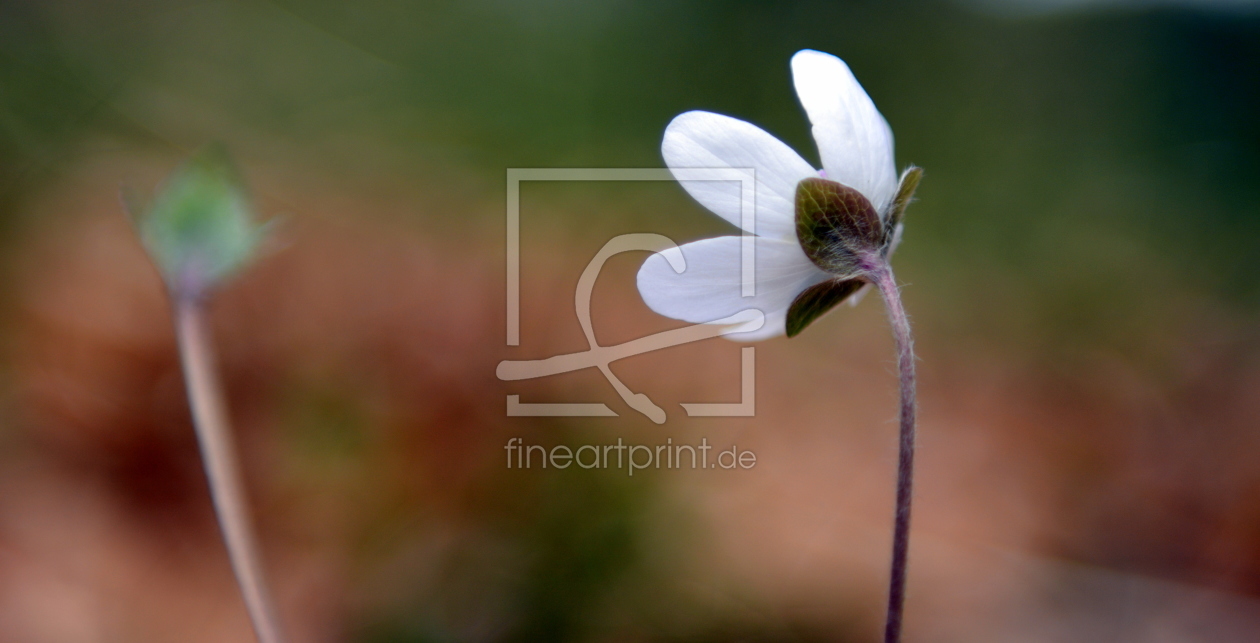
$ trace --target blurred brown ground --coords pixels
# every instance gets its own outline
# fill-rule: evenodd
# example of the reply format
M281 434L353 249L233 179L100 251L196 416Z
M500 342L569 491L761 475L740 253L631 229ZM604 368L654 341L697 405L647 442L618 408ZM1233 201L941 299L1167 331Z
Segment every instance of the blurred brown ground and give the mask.
M548 514L547 493L525 493L543 474L504 471L502 447L510 435L545 443L710 442L754 450L758 466L746 472L664 471L624 485L663 510L637 514L656 582L592 584L591 618L577 640L874 640L882 615L895 446L890 344L877 299L834 313L803 338L758 344L757 418L720 421L680 418L678 401L728 401L737 389L738 352L720 339L633 358L616 368L632 390L648 392L672 417L662 428L635 417L593 371L507 386L493 377L497 361L584 349L572 309L572 283L599 240L572 239L573 248L526 249L524 349L504 349L501 241L485 242L499 230L429 231L401 222L412 208L442 206L406 190L373 198L329 180L293 187L290 177L258 169L262 211L291 211L274 250L217 298L212 311L222 366L267 562L294 641L417 640L364 634L365 622L410 611L416 598L437 591L458 640L501 640L534 604L513 595L520 559L497 533L533 533L530 512ZM1206 307L1173 341L1175 360L1157 375L1101 351L1048 364L1039 354L986 354L929 338L921 342L921 437L908 618L912 641L1246 640L1260 630L1260 444L1260 333ZM0 470L0 641L249 641L248 626L217 534L189 422L163 293L114 196L123 171L157 177L159 166L134 160L79 167L31 203L21 253L7 259L12 305L6 312L5 428ZM611 263L595 293L595 327L605 344L670 326L643 307L631 283L639 258ZM559 425L503 417L508 391L533 400L605 400L625 417ZM461 580L447 578L444 561L469 554L487 569ZM558 524L581 524L590 508L560 507ZM913 284L905 290L910 311L927 314ZM587 485L579 471L563 484ZM473 208L502 207L490 197Z

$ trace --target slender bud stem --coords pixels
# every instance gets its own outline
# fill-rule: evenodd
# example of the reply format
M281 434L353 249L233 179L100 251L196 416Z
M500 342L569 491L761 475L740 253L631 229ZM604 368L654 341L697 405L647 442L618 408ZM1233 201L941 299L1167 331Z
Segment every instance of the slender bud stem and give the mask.
M197 300L179 297L175 305L176 329L183 370L195 428L214 506L232 566L259 643L283 643L283 638L263 576L223 397L218 383L211 342L202 309Z
M871 275L884 299L897 350L900 391L900 420L898 473L895 506L895 517L888 608L884 643L900 643L906 581L915 440L915 361L909 322L901 302L899 291L891 268L886 261L881 261Z

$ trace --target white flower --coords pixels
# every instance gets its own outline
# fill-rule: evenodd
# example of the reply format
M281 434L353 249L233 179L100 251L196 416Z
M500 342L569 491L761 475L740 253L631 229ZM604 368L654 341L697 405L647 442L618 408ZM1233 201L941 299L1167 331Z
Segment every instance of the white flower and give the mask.
M693 323L710 323L751 307L766 315L762 328L726 336L732 339L751 342L797 331L847 297L856 304L856 292L868 285L863 271L848 263L827 260L834 254L835 236L821 233L813 249L798 236L798 201L807 185L826 185L848 195L855 191L864 198L881 254L885 259L899 237L900 215L918 179L917 170L907 171L907 189L900 189L895 169L891 128L843 61L833 55L805 49L792 56L791 66L797 95L808 116L824 170L819 171L784 143L751 123L709 112L693 111L678 115L667 127L662 145L663 159L676 176L683 168L752 168L756 171L754 225L745 231L755 234L755 296L741 297L741 236L725 236L692 242L666 253L681 253L687 269L676 274L665 256L653 254L638 272L638 286L645 303L658 314ZM731 181L679 181L700 204L738 227L741 221L739 185ZM789 309L795 322L789 325Z

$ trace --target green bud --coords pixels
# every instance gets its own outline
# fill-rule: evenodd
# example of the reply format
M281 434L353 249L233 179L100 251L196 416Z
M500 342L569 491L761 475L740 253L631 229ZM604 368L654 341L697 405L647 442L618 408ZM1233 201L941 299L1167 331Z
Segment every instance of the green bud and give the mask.
M240 176L223 147L212 144L200 151L173 173L159 190L150 207L142 214L132 205L132 211L141 239L174 296L181 298L197 298L224 281L252 259L266 231L266 226L257 225Z

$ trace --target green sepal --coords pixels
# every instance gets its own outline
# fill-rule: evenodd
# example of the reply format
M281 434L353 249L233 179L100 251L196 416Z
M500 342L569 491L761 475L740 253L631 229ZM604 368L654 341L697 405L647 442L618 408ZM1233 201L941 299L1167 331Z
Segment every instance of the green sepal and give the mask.
M265 233L265 228L256 224L251 205L239 174L224 148L212 144L201 150L174 172L154 197L152 204L142 216L133 213L143 242L172 292L178 296L197 297L235 273L253 258Z
M832 275L851 276L860 271L859 255L878 251L884 243L884 227L878 214L867 198L858 191L836 182L820 178L806 178L798 184L795 197L795 212L797 236L805 253L816 266Z
M800 293L789 307L786 319L786 333L788 337L794 337L815 321L861 288L866 283L859 279L833 279L815 285Z
M904 218L905 211L912 199L923 174L923 169L911 165L902 174L897 192L890 206L886 227L888 238L885 242L891 242L891 236Z

